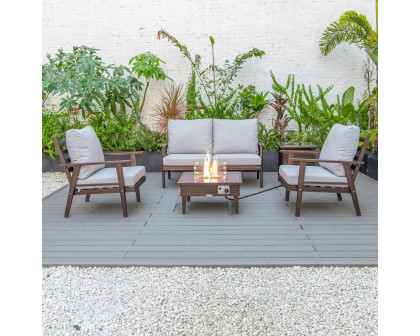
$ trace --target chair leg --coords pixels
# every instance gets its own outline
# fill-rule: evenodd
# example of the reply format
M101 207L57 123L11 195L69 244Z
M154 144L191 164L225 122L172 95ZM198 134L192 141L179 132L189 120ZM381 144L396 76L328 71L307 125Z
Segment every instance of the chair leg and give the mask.
M69 217L69 214L72 203L73 198L75 190L76 190L76 184L80 169L80 166L75 166L71 179L71 180L69 188L69 192L66 207L64 216L65 218Z
M165 188L165 172L166 171L162 170L162 188Z
M89 202L90 198L90 194L87 194L85 200L85 202Z
M140 200L140 191L138 187L135 191L136 193L136 198L137 202L140 202L141 198Z
M353 202L355 209L356 214L357 216L361 216L361 213L359 205L356 191L353 186L353 188L350 188L351 192L351 194Z
M361 216L361 212L360 209L357 195L355 187L353 178L349 164L343 164L347 179L350 192L353 202L355 209L356 214L357 216Z
M171 173L172 172L168 171L168 179L171 180Z
M263 171L261 168L260 175L260 188L263 188Z
M303 190L299 189L301 190L298 189L297 193L297 197L296 206L295 215L296 217L300 217L300 212L301 208L302 198Z
M290 191L288 190L286 190L285 199L285 201L289 201L290 193Z
M302 200L302 196L304 187L304 182L306 167L306 163L305 161L301 161L299 165L299 175L298 180L297 195L296 208L295 215L296 217L300 217L300 213Z
M71 190L70 188L69 192L66 206L64 217L66 218L69 217L69 214L72 203L73 198L74 194L74 190Z
M128 217L127 209L126 196L126 192L124 184L123 173L122 164L117 164L116 167L119 185L119 190L121 201L122 208L123 214L124 217Z
M257 169L257 179L259 179L259 171Z
M342 197L341 193L337 193L337 195L338 201L342 201Z
M120 192L121 201L123 214L124 217L128 217L127 209L126 196L125 190L121 191Z

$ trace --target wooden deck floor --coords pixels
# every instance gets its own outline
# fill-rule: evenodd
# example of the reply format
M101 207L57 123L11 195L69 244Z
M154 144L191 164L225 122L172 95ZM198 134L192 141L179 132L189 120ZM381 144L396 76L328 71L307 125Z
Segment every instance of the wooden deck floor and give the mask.
M296 193L291 193L290 202L284 202L285 188L279 188L239 201L240 215L229 215L229 201L222 197L195 197L187 205L187 215L181 214L181 200L176 182L181 174L173 173L166 189L161 189L161 173L147 173L147 180L141 188L142 203L136 203L134 192L127 195L129 218L122 218L119 194L101 195L92 195L89 203L85 203L83 196L75 196L69 219L63 217L68 188L66 188L43 200L43 265L95 265L120 266L124 265L149 266L224 266L359 265L378 265L378 219L377 212L378 191L377 182L359 174L356 185L362 213L361 218L355 215L350 195L344 193L342 202L337 201L336 194L304 193L300 219L294 216ZM243 173L244 184L241 188L241 196L260 191L254 173ZM276 173L264 173L264 188L268 188L279 184Z

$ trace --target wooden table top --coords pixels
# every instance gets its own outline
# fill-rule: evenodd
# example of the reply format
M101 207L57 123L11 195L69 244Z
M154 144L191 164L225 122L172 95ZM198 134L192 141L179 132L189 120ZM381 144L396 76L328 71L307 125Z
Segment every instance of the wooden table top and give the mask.
M279 149L316 149L320 147L312 144L302 143L301 144L297 143L278 143Z
M193 176L193 172L183 172L183 173L177 183L177 184L182 185L188 184L201 185L206 185L213 184L217 185L226 184L226 185L231 184L242 184L242 179L241 172L237 171L228 171L227 173L227 177L226 181L218 180L214 182L206 182L202 180L198 181L199 182L194 182Z

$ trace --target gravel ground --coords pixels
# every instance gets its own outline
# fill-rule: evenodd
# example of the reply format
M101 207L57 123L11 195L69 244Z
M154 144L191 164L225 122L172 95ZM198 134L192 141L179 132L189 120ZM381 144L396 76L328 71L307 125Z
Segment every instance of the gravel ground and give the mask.
M42 197L44 197L50 194L68 183L67 177L66 177L65 173L57 172L53 173L42 173Z
M335 335L377 335L378 314L377 268L336 267L308 268L303 267L283 268L144 268L140 267L120 268L83 268L63 267L43 268L43 335Z

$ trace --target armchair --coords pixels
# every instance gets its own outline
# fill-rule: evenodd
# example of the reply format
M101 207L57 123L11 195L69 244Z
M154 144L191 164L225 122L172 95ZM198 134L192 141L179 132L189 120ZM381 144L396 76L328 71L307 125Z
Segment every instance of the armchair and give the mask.
M54 135L52 137L61 163L60 166L64 167L66 175L70 184L64 217L68 218L74 195L86 195L85 201L89 202L91 194L118 193L120 194L122 209L124 218L128 216L126 198L126 192L135 192L137 202L140 202L140 186L146 181L145 170L144 166L136 166L135 154L144 154L144 152L114 153L103 153L96 135L92 128L89 126L81 130L70 130L65 133ZM103 156L126 156L130 156L130 160L120 160L106 161ZM112 168L105 168L105 165L112 165ZM123 167L124 164L131 164L131 166ZM93 161L92 158L98 158ZM70 135L71 141L68 140Z
M361 213L356 190L355 183L360 167L364 163L362 160L370 139L371 133L366 131L362 131L364 136L361 135L360 129L356 126L346 126L335 124L331 130L326 140L321 152L312 152L312 154L319 154L319 158L297 158L293 155L301 151L289 151L288 165L280 165L278 179L286 189L285 201L289 201L290 191L297 191L295 216L299 218L302 202L302 198L303 192L323 192L336 193L338 200L342 200L342 193L348 193L351 195L356 214L361 217ZM300 165L292 165L293 162L298 162ZM318 164L313 166L307 164Z

